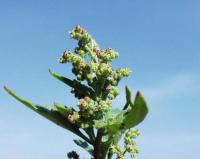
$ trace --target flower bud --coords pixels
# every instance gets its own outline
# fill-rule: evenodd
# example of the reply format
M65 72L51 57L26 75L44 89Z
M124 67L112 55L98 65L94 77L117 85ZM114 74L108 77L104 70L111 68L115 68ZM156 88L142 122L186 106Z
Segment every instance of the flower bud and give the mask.
M115 86L113 86L109 85L106 89L108 92L108 97L111 101L112 100L118 95L119 95L119 91L117 87Z
M83 58L86 56L86 52L83 48L79 47L78 47L75 49L75 53L79 55Z
M112 106L112 103L107 101L101 100L99 100L99 104L98 105L95 109L95 112L105 112L109 110Z
M126 151L130 153L132 158L135 158L137 154L138 152L139 154L139 150L136 144L133 140L134 139L138 136L139 136L139 131L135 129L129 129L125 135L124 140L125 147Z
M72 113L67 116L69 117L67 117L70 122L73 123L77 122L79 120L80 116L78 112L72 112Z
M98 58L102 60L102 61L106 63L109 62L110 62L118 57L118 53L113 50L112 48L109 48L104 51L103 51L99 52L101 51L97 52L97 54Z
M116 72L118 76L118 78L127 77L130 75L131 71L130 69L126 68L120 68L122 69L118 69Z
M86 97L84 98L79 100L79 103L76 105L81 109L79 110L84 110L82 111L87 110L94 106L94 101L88 97Z
M112 67L109 65L105 63L101 63L99 66L97 73L98 76L103 77L101 76L105 77L112 73Z
M125 159L124 154L123 152L125 152L121 149L123 148L121 148L117 145L111 145L110 150L111 152L116 154L117 155L117 159Z

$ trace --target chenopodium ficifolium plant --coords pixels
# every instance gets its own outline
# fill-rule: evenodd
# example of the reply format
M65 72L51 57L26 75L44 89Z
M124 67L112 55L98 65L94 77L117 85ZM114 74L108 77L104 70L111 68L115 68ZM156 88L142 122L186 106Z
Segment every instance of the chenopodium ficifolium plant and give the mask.
M134 128L137 125L144 120L148 112L147 105L144 98L138 90L134 101L132 101L130 89L126 86L125 90L126 94L126 101L122 109L112 109L112 102L119 94L118 85L121 79L125 77L128 77L131 72L128 68L121 68L116 70L112 68L111 63L114 59L118 58L118 53L111 48L105 49L106 50L100 49L98 45L88 32L80 26L76 26L70 33L70 37L78 41L78 46L72 51L64 51L63 55L59 58L59 62L63 64L68 63L72 63L72 71L76 78L72 80L51 71L49 71L51 75L60 81L71 87L71 91L78 100L77 107L64 106L58 103L54 103L54 108L47 108L30 102L18 96L5 86L4 88L9 94L29 108L53 122L77 135L80 138L73 141L88 152L89 152L93 159L110 159L114 157L118 159L124 159L126 153L129 153L132 158L135 158L139 151L134 140L139 134L138 130ZM79 155L74 151L68 153L68 158L73 159L78 159ZM118 144L119 140L124 137L124 144L121 146Z

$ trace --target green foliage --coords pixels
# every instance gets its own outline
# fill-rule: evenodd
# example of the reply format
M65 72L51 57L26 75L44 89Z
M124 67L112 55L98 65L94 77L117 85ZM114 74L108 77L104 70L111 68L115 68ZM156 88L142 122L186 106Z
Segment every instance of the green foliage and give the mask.
M128 129L133 127L137 125L138 124L143 121L146 116L148 112L148 108L146 102L144 98L139 91L137 92L134 103L132 103L131 98L131 93L127 86L126 88L127 100L128 107L125 107L128 111L125 114L125 116L123 122L124 128ZM129 111L128 109L130 109Z
M132 102L130 89L126 86L126 102L124 107L122 110L118 109L112 109L112 102L119 94L118 85L121 79L125 77L128 77L131 72L128 68L122 68L115 70L111 65L112 61L118 58L119 54L111 48L105 49L106 50L101 49L92 37L86 30L79 26L76 26L70 33L70 37L78 41L78 45L74 51L64 51L63 55L60 57L59 62L63 64L68 63L72 63L72 72L76 77L72 80L48 70L52 76L62 82L71 87L71 91L78 100L77 107L70 107L64 106L58 103L54 103L54 108L45 108L27 101L18 96L5 86L4 88L9 94L29 108L53 122L58 125L72 132L82 139L74 140L77 145L89 152L93 159L111 159L114 153L117 155L117 159L125 159L125 153L129 153L133 159L138 152L138 148L133 140L139 135L138 131L132 128L134 127L144 120L148 112L147 105L144 98L138 90L134 102ZM68 158L73 159L79 159L79 155L74 151L68 153ZM124 142L124 146L123 148L117 144L122 137L125 133Z
M94 123L95 128L100 129L100 128L105 129L105 131L109 134L114 134L118 131L119 131L121 125L123 120L124 120L124 117L123 112L118 109L113 109L115 110L112 110L108 112L106 112L102 118L98 120L95 120L95 125Z
M81 147L91 154L93 157L94 154L93 150L86 141L78 140L74 140L74 141L77 145Z
M79 159L79 155L74 151L72 151L67 154L67 155L69 159Z

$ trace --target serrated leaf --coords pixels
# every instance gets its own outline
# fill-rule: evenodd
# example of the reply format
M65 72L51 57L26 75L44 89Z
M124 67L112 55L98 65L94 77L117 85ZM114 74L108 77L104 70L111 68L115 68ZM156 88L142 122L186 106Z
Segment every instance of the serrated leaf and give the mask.
M81 147L91 154L93 157L93 150L88 144L86 141L78 140L74 140L74 141L77 145Z
M136 95L134 103L131 102L131 100L129 101L130 109L124 116L125 116L123 123L123 127L127 129L131 128L137 125L141 122L143 121L146 116L148 112L148 108L145 100L141 93L138 91ZM127 109L129 109L128 107Z
M92 98L94 98L94 91L92 90L93 89L80 83L79 81L75 80L71 80L63 76L61 76L55 73L56 72L51 72L49 69L50 74L55 78L61 81L71 87L75 89L75 92L77 92L77 96L81 96L78 98L84 98L82 97L88 96Z

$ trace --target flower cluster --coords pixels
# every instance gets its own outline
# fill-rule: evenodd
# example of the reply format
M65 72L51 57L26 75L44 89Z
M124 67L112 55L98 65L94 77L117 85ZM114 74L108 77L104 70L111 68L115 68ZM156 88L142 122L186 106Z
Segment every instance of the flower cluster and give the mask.
M73 111L72 113L68 114L67 119L68 117L68 120L72 123L76 123L80 118L80 116L78 112Z
M79 125L81 128L85 128L88 127L94 123L93 119L98 119L102 117L102 115L109 111L112 105L113 104L109 101L105 101L99 98L97 104L95 103L96 102L87 96L81 99L80 99L77 105L79 107L79 111L78 112L76 111L75 110L68 114L68 119L71 123Z
M139 151L139 150L136 144L133 140L137 137L138 137L140 133L139 132L138 130L133 129L129 129L125 135L124 140L125 148L127 152L129 152L132 158L136 157L136 156Z
M94 59L95 61L96 55L95 50L98 50L99 47L98 46L92 37L88 33L85 29L79 26L76 26L70 33L71 38L72 38L78 41L78 46L75 50L75 53L80 55L81 57L85 57L87 52L88 54L89 52L89 54L93 61Z
M82 57L81 59L81 57L76 55L69 51L64 51L63 55L61 56L63 57L61 57L59 62L61 63L65 63L69 62L78 67L79 67L84 64L84 61Z
M79 107L79 111L73 110L68 116L68 120L72 123L77 125L82 128L86 128L90 126L93 123L91 119L94 117L94 109L95 101L90 98L86 96L86 97L83 98L79 100L79 101L77 105Z
M89 34L86 30L79 26L76 26L70 33L70 37L78 41L78 45L74 51L65 51L58 62L63 63L72 63L72 71L76 77L76 79L81 83L85 80L92 91L93 89L96 94L92 99L87 95L89 94L83 95L79 95L79 91L72 87L72 91L76 96L81 97L77 105L79 108L79 112L75 111L68 116L69 121L76 123L80 121L85 121L90 120L90 125L93 120L97 120L101 115L98 115L110 109L112 103L108 100L114 100L118 94L119 96L119 91L117 87L118 83L123 77L127 77L131 72L129 69L125 68L114 70L111 66L110 62L115 59L119 56L117 52L110 48L103 50L101 50L97 44Z
M110 148L110 152L117 155L117 159L125 159L125 155L127 151L131 156L132 158L136 158L136 156L139 151L138 147L137 147L135 142L133 140L137 137L139 136L139 131L134 129L129 129L126 133L124 139L124 148L123 148L116 144L112 144Z
M110 62L115 59L120 55L111 48L109 48L104 51L100 51L98 49L96 53L97 57L101 60L101 62L107 63Z
M116 145L111 145L110 150L111 152L117 155L117 159L125 159L124 152L124 151L120 146Z
M86 97L84 98L79 100L79 102L77 106L79 107L81 111L87 111L91 109L94 105L94 101L88 97Z
M118 57L118 53L116 52L111 48L105 49L106 50L101 50L97 44L93 39L88 33L86 30L79 26L76 26L70 33L71 37L76 40L78 41L78 48L77 46L74 52L70 51L65 51L61 57L60 58L60 63L72 63L72 71L75 75L79 81L87 81L88 85L98 92L98 97L103 97L104 99L108 98L112 101L119 93L116 86L123 77L127 77L130 73L131 72L130 70L126 68L122 69L114 70L109 63L110 62ZM87 53L89 55L90 59L89 61L87 57L86 58Z
M98 107L97 105L96 108L95 107L94 112L98 112L96 113L99 114L99 112L105 113L106 112L112 107L112 103L109 101L105 101L100 99L98 103Z

